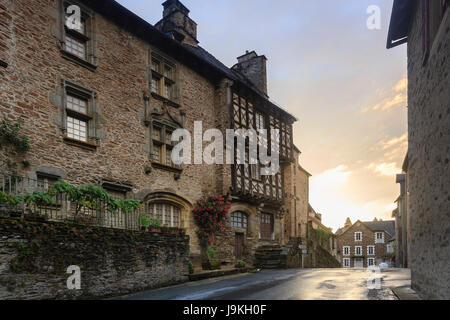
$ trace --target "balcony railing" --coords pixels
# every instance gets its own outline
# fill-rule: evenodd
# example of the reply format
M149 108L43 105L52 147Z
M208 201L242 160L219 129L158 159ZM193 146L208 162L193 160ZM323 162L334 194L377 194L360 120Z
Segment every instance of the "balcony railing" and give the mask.
M52 201L51 205L39 206L27 203L22 201L16 205L12 205L8 203L0 203L0 216L7 217L33 217L39 220L67 222L91 226L96 226L110 228L132 230L140 230L141 226L140 219L142 215L146 215L144 206L129 213L124 212L119 209L114 212L111 211L106 203L99 202L95 209L90 208L86 206L81 206L69 200L66 194L52 195ZM0 175L0 191L7 195L11 195L18 197L25 198L27 194L32 194L36 192L48 192L49 185L44 182L25 177L6 175Z

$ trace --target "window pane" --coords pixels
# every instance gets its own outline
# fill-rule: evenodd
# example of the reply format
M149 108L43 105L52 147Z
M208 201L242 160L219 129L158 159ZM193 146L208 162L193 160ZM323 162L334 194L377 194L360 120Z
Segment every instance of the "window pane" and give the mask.
M157 220L162 222L163 220L163 204L155 204L155 219L157 219Z
M75 55L84 59L85 57L85 43L84 43L73 38L69 36L66 36L66 50L71 53Z
M153 71L160 72L160 62L156 59L152 59L152 63L151 68Z
M161 129L157 127L153 127L152 133L152 137L154 140L161 141Z
M172 79L172 68L170 68L170 67L166 65L164 71L164 76L170 79Z
M67 117L67 136L70 138L82 141L87 141L87 123L88 122L77 119L71 117Z
M161 163L161 146L157 145L154 145L153 148L152 160L156 162Z
M172 137L172 132L168 131L166 131L165 139L165 143L171 145L172 143L171 139Z
M181 227L181 213L179 208L174 207L173 210L173 227Z
M172 166L172 151L168 149L166 149L166 165L171 166Z
M86 114L87 112L87 101L83 99L80 99L76 97L69 95L67 97L67 108L78 112Z
M163 219L164 224L170 226L168 227L172 227L172 206L168 205L163 205L164 209L164 221Z
M159 91L159 86L160 80L157 78L153 77L151 81L151 90L154 94L155 93L159 94L160 90Z
M171 94L171 85L166 83L164 86L164 97L168 99L170 98Z

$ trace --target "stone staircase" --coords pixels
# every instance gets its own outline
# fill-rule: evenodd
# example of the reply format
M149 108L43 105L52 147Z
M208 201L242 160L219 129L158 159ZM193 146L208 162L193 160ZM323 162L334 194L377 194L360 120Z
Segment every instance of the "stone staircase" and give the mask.
M264 245L257 248L255 254L255 267L263 269L277 269L285 267L285 257L283 260L283 248L277 244L271 245Z

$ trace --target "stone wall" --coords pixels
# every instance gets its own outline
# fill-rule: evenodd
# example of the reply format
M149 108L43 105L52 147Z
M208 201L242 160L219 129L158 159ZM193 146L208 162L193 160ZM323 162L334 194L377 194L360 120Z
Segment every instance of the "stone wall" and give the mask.
M37 223L13 219L0 219L0 300L9 299L95 299L123 295L187 281L189 249L189 238L185 236L178 236L89 227L60 223ZM81 267L81 290L68 290L66 284L68 277L67 268L72 265Z
M450 167L449 159L450 155L450 58L448 54L450 50L450 10L447 11L439 30L432 44L428 60L423 65L422 34L422 17L421 6L417 5L408 37L408 115L409 139L408 189L409 195L409 225L410 264L413 288L426 298L450 299L450 271L449 267L450 255L449 245L450 241L450 181L449 177Z

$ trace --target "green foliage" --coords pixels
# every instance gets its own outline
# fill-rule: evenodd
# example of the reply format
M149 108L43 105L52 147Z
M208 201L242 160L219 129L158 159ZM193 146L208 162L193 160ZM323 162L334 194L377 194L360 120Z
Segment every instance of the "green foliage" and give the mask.
M0 205L2 204L6 204L11 207L15 207L24 200L21 198L23 197L17 196L0 191Z
M221 269L221 265L222 265L220 260L212 260L210 263L212 271L213 270L217 270Z
M150 220L149 218L145 216L141 216L140 218L140 222L142 227L147 228L150 226Z
M189 274L193 274L194 272L194 267L192 262L190 260L188 264L189 270Z
M14 145L16 150L19 152L27 152L30 147L30 142L28 137L20 133L22 129L23 123L22 121L17 121L13 124L6 120L2 120L0 123L0 144L10 144Z
M25 203L29 205L31 204L36 206L39 207L44 207L53 204L53 200L51 196L47 193L37 192L32 193L34 194L27 194L25 197Z
M52 185L49 191L49 195L60 195L64 194L67 195L70 201L76 204L76 213L79 213L83 207L84 208L95 210L100 210L105 207L111 212L116 213L119 209L126 213L130 213L134 210L139 208L142 204L137 200L131 199L117 200L112 197L102 188L97 186L91 185L76 187L64 181L58 181Z
M329 232L320 228L316 229L315 230L315 231L318 236L322 247L326 246L330 238L330 236Z
M207 251L207 255L210 260L213 260L214 259L216 255L216 251L211 247L208 247Z
M237 263L238 267L242 268L245 267L245 264L243 260L238 260Z
M140 208L141 204L139 200L131 199L125 199L123 200L119 200L118 207L125 213L130 213Z

